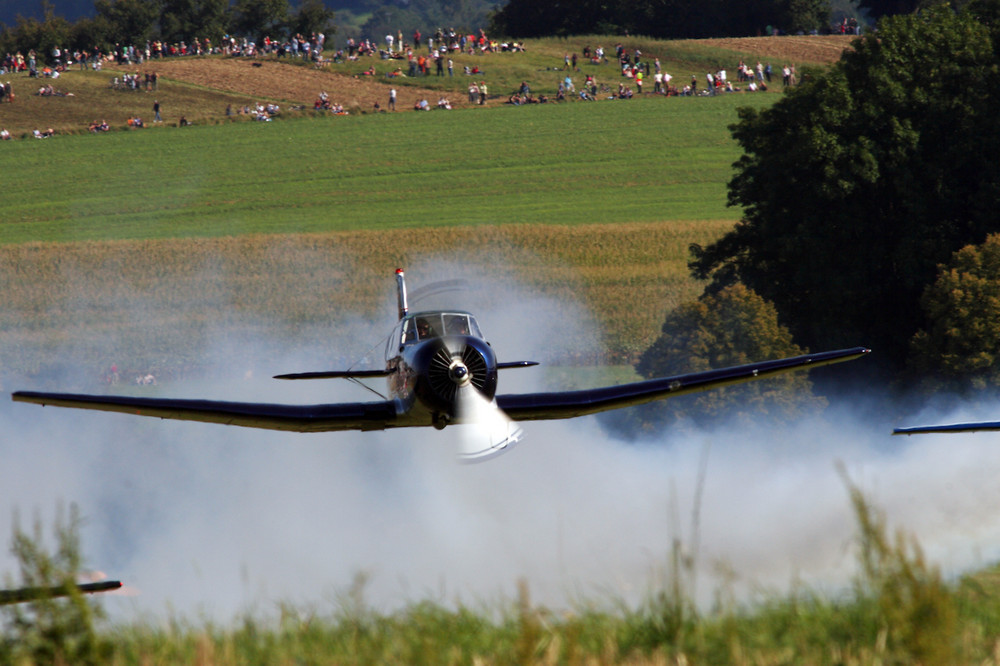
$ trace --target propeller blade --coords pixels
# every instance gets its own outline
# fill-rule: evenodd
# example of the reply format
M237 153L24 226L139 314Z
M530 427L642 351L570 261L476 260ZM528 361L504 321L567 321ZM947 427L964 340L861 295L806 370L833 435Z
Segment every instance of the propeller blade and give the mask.
M460 437L458 457L461 462L473 463L487 460L501 454L513 447L522 438L523 430L497 407L496 403L487 399L469 384L459 387L456 398Z

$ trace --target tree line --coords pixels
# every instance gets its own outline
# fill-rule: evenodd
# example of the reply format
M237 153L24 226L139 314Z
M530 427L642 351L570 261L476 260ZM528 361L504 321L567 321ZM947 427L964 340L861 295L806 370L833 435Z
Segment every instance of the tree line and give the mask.
M309 36L315 33L333 34L334 13L320 0L303 0L293 9L288 0L237 0L231 4L229 0L94 0L95 16L81 18L72 22L57 13L54 5L48 0L42 0L43 18L18 16L14 26L4 27L0 33L0 52L26 54L33 49L42 61L52 63L54 48L63 51L109 51L117 45L143 45L150 41L158 40L168 44L192 44L207 41L217 46L226 35L246 36L259 42L266 36L280 40L295 35Z
M771 107L761 110L742 108L731 132L743 151L728 187L730 205L742 208L742 218L732 231L707 246L692 245L691 274L707 283L702 297L667 314L660 339L641 358L636 369L648 377L798 353L864 345L873 349L872 357L825 375L830 378L854 377L863 386L892 387L896 396L927 396L947 391L963 395L1000 389L1000 192L1000 129L994 119L1000 114L1000 0L974 0L960 9L944 4L881 19L876 34L864 35L830 69L812 73ZM699 419L750 415L764 386L730 388L729 401L686 405ZM800 378L787 379L785 403L772 403L772 409L791 408L790 396L806 396ZM645 420L681 417L675 405Z
M494 13L490 27L491 32L518 38L588 34L641 35L665 39L749 36L775 32L790 33L827 30L830 17L830 0L649 0L645 2L622 0L511 0Z

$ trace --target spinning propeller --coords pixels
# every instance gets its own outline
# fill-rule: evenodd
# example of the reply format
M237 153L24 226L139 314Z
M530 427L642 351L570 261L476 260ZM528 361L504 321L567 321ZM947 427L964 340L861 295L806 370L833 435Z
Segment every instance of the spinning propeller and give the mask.
M444 394L446 390L452 397L455 411L454 422L460 426L457 456L461 462L481 462L503 453L519 441L523 433L522 429L514 422L491 400L481 393L488 367L482 355L473 346L464 344L461 338L444 338L445 344L434 357L430 377L436 377L439 385L434 388ZM445 380L451 383L449 387L439 386Z

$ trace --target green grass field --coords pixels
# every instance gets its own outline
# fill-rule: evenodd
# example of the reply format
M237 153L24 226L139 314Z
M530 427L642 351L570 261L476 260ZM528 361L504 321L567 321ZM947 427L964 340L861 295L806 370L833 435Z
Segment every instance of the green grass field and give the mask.
M606 103L504 107L481 113L464 112L313 118L301 121L200 126L141 132L69 136L47 141L18 141L3 146L3 162L17 167L5 170L5 201L0 243L159 238L510 224L575 224L737 219L738 211L727 209L725 187L738 151L726 127L736 119L736 106L769 104L773 96L732 96L713 98L656 98Z

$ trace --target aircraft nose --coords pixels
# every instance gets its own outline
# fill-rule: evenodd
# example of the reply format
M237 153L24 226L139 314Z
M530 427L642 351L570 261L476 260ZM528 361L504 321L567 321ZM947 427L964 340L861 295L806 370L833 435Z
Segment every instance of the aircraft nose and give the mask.
M459 385L464 385L469 379L469 371L465 364L460 362L455 362L450 369L450 375L452 380Z

